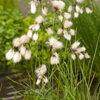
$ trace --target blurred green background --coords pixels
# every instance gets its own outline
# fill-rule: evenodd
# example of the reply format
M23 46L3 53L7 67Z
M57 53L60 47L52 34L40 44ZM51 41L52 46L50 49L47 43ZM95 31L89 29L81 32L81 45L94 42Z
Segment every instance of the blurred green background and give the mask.
M17 6L17 9L20 5L20 3L23 3L24 4L30 1L31 0L0 0L0 5L3 5L5 9L10 8L16 8Z
M16 8L22 12L24 14L26 14L28 10L29 6L29 4L30 0L0 0L0 5L2 5L4 9L8 9L9 8L13 9Z
M16 65L11 62L8 62L5 57L5 53L12 47L12 41L15 37L22 36L20 35L25 34L26 31L27 33L28 27L30 24L32 18L29 16L30 17L26 17L24 16L28 13L26 12L27 10L25 9L28 9L29 3L28 5L29 0L0 0L0 58L1 56L0 63L0 73L8 72L11 71L15 70ZM26 4L27 6L27 7L25 6Z

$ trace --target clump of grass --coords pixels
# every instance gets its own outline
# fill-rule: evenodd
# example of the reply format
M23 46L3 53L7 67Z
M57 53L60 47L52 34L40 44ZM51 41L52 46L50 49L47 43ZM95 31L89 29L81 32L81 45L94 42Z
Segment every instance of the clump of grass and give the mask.
M27 90L27 94L24 94L22 95L24 99L31 100L35 99L38 100L54 100L54 99L58 100L62 99L60 100L99 100L100 96L100 84L98 83L94 86L93 82L95 79L95 74L91 74L92 69L91 68L93 65L95 57L96 56L94 52L94 57L92 59L91 64L90 62L86 63L85 61L81 62L78 60L73 62L70 58L66 64L65 60L62 64L53 66L52 68L48 68L48 70L51 72L48 72L48 76L49 82L48 84L43 84L42 82L40 86L36 86L35 83L36 77L33 75L29 75L30 84L26 84L26 85L22 87L26 87L25 89L25 93ZM95 51L96 53L98 45L98 40L97 39L97 43ZM87 66L87 70L86 68Z
M29 61L30 62L25 63L25 67L30 66L31 72L32 70L30 77L29 76L30 84L28 83L25 85L27 86L21 85L25 87L25 92L23 95L24 99L31 100L55 100L53 99L60 100L91 100L96 99L94 100L99 100L99 87L98 87L93 91L95 91L92 95L91 92L91 88L93 80L94 80L95 74L92 74L92 69L96 55L96 54L98 47L99 39L99 35L98 37L96 45L94 50L95 50L93 57L92 56L90 60L86 60L85 58L90 58L89 54L87 52L85 47L80 44L79 40L83 40L81 41L86 45L84 40L82 38L81 35L77 36L77 34L85 33L88 32L92 32L88 30L92 24L92 20L93 19L89 20L90 18L88 14L90 14L94 11L92 5L89 8L86 6L92 2L84 1L82 5L82 0L78 0L71 2L68 3L71 4L67 6L63 1L59 1L55 0L57 1L48 2L53 6L51 7L49 14L45 4L44 3L40 3L40 9L42 6L42 15L38 14L39 13L35 14L37 9L36 5L40 2L31 2L31 13L35 15L34 22L29 28L27 35L24 35L20 37L14 39L13 44L14 48L11 49L7 52L6 57L9 60L13 60L15 64L16 63L20 62L23 58ZM85 24L87 29L81 28L81 27L85 22L81 24L80 23L83 18L87 20L87 24ZM11 52L15 53L11 56L9 56L13 53ZM77 27L77 25L80 25L80 27ZM21 51L21 46L23 46L23 47ZM89 22L90 24L88 25L88 20ZM33 51L35 53L32 55ZM65 10L68 8L68 11ZM83 17L87 16L87 18ZM36 67L39 66L39 68Z

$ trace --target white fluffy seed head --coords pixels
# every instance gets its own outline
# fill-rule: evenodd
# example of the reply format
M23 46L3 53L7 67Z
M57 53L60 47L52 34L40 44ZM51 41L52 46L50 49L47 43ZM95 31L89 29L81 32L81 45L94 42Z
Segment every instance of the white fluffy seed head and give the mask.
M73 9L73 6L71 4L68 8L68 12L71 13Z
M63 20L63 16L61 15L59 15L58 18L62 23Z
M81 48L77 48L76 53L78 53L85 52L86 48L84 47L79 47Z
M72 52L71 57L74 61L76 59L76 55L73 53Z
M87 14L91 14L93 12L90 8L86 7L86 9L85 9Z
M42 13L45 17L47 15L48 11L49 10L45 7L43 7L42 9Z
M55 52L53 55L53 57L52 55L50 61L51 65L59 64L59 54Z
M26 60L30 60L31 58L31 50L26 50L25 55L24 56Z
M37 31L40 29L40 25L39 24L35 24L34 26L34 30Z
M53 46L53 49L62 49L63 47L63 46L62 42L58 41L56 41Z
M33 31L36 31L40 29L40 25L38 24L32 24L34 25L30 25L29 29Z
M53 30L51 28L47 28L46 31L49 35L53 34Z
M32 30L28 30L27 36L30 38L32 37L32 32L33 34Z
M33 40L36 41L38 40L38 33L34 33L33 36Z
M39 73L40 73L40 68L37 68L35 71L36 75Z
M51 47L57 40L55 38L51 37L51 39L50 37L48 43Z
M7 55L5 55L7 60L11 60L13 58L14 54L14 50L12 49L11 49L5 54Z
M76 5L75 9L77 10L75 11L79 13L80 11L80 6L78 5Z
M22 45L23 44L30 42L29 41L29 37L26 35L22 35L20 39Z
M38 78L41 79L42 79L45 74L46 74L47 70L47 68L45 64L42 64L41 67L36 69L35 72Z
M76 0L77 3L81 3L85 0Z
M22 56L25 55L26 49L24 45L21 45L19 49L20 53Z
M52 37L50 38L49 39L48 43L52 48L53 49L62 49L63 47L63 46L62 42L59 41Z
M41 16L38 16L35 20L37 24L39 24L43 23L44 19L43 16L39 15Z
M43 80L45 84L48 83L48 78L46 77L44 77Z
M21 54L19 52L15 52L13 58L14 63L17 63L21 61Z
M83 12L83 8L82 9L81 7L80 12L82 15L84 11Z
M80 52L79 56L78 56L80 60L84 59L85 56L81 53Z
M74 24L70 21L66 20L64 23L64 28L68 28L72 26Z
M75 50L79 47L80 43L80 42L77 41L73 43L71 47L71 49Z
M30 3L31 7L31 9L30 9L32 14L35 14L36 12L36 5L34 1L31 1Z
M29 26L29 30L30 30L34 31L32 29L34 26L34 24L33 24Z
M75 34L75 30L74 29L70 29L69 32L73 37Z
M45 83L49 82L48 81L47 77L45 77L46 71L47 73L47 68L45 64L42 64L41 67L36 69L35 72L37 76L38 79L37 80L36 85L39 85L42 79L44 82Z
M71 40L71 35L66 32L64 34L64 38L68 40Z
M45 64L42 64L40 70L40 74L43 75L47 72L47 68Z
M21 39L19 38L15 38L13 41L13 46L15 47L19 47L21 44Z
M39 85L41 83L41 79L37 79L36 84L37 85Z
M53 45L57 40L55 38L51 37L51 39L50 37L48 43L50 46L54 46Z
M74 15L75 18L78 18L79 17L79 13L77 12L75 12Z
M58 36L59 35L63 33L63 29L61 28L59 28L57 32Z
M52 1L52 3L53 7L57 10L61 10L64 9L65 5L66 4L62 1L59 1L56 0Z
M90 55L86 52L84 55L86 59L89 59L90 57Z
M71 18L71 14L66 12L64 14L65 19L70 19Z
M81 13L82 15L83 11L83 8L82 8L78 5L77 4L75 8L77 13Z

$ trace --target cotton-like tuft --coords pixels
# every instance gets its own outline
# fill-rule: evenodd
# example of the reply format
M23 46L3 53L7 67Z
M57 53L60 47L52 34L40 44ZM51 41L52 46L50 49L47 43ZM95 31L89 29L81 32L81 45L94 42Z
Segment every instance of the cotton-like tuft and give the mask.
M47 15L48 11L49 10L45 7L43 7L42 9L42 13L45 17Z
M39 24L43 23L44 19L43 16L39 15L41 16L38 16L35 20L37 24Z
M77 41L73 43L71 47L74 51L75 50L79 47L80 43L80 42Z
M76 0L77 3L81 3L85 0Z
M21 54L19 52L15 52L13 58L14 63L17 63L21 61Z
M15 38L13 41L13 46L15 47L19 47L21 44L21 39L19 38Z
M24 56L26 60L30 60L31 58L31 50L26 50L25 55Z
M26 49L24 45L21 45L19 49L21 55L24 56L26 51Z
M14 54L15 53L13 49L10 49L6 54L6 58L7 60L11 60L13 58Z
M71 18L71 14L66 12L65 11L64 16L66 19L70 19Z
M48 44L52 47L53 51L55 49L62 49L63 47L63 46L62 42L59 41L52 37L50 38L49 39Z
M31 8L31 13L34 14L36 13L36 5L34 1L32 1L30 2Z
M22 35L20 39L21 43L21 44L25 44L29 42L29 37L26 35Z
M86 7L86 12L87 14L91 14L93 12L90 8Z
M71 57L74 61L76 59L76 55L73 53L72 52Z
M32 32L33 34L32 30L28 30L27 36L30 38L32 37Z
M58 18L62 23L63 20L63 16L61 15L59 15Z
M74 24L70 21L66 20L64 23L64 28L69 28Z
M84 59L84 55L81 53L80 52L79 57L80 60Z
M34 33L33 36L33 40L36 41L38 40L38 33Z
M71 40L71 35L66 32L64 32L64 38L68 40Z
M68 12L71 13L73 9L73 6L71 4L68 8Z
M49 35L53 34L53 30L52 29L48 27L46 30L46 31Z
M63 33L63 29L61 28L59 28L57 32L58 36L59 35Z
M56 0L52 1L52 3L53 7L57 10L61 10L64 9L65 5L66 4L62 1L59 1Z
M52 55L50 61L51 65L59 64L59 54L55 52L53 55L53 57Z

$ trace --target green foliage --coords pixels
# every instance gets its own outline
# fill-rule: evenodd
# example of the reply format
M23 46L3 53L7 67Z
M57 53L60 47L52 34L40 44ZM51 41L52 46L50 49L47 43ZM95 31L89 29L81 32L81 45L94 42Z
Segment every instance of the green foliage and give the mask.
M100 33L100 5L96 5L98 6L92 6L91 8L93 9L93 13L90 15L88 15L85 13L78 18L78 19L74 21L78 34L77 33L77 38L81 38L80 39L84 44L85 46L86 44L87 49L91 56L92 59L95 52L95 49L97 44L97 40L99 45L100 43L100 37L99 39ZM96 75L99 76L100 66L99 68L100 64L100 60L99 62L100 58L100 46L98 45L96 53L95 60L93 66L94 74L96 71Z
M0 58L1 56L0 61L0 67L7 66L7 63L5 58L5 54L10 47L11 49L12 43L13 38L14 38L21 35L23 33L24 29L24 23L22 19L23 16L22 15L19 11L15 9L11 9L3 10L3 8L4 7L0 6Z
M12 8L16 8L18 5L18 0L0 0L0 6L1 4L4 8L5 9Z
M62 64L49 67L48 68L48 77L49 81L48 84L44 84L42 83L38 86L36 86L36 77L34 72L33 71L32 75L27 74L29 75L28 78L29 81L28 82L26 85L22 84L20 85L25 88L25 93L27 94L22 94L23 98L26 100L58 100L62 99L60 100L99 100L100 92L100 85L98 80L94 78L94 74L91 78L90 76L91 76L87 71L86 67L90 68L91 64L93 63L88 63L88 65L85 64L85 61L81 62L78 60L74 62L70 59L69 58L67 62L68 63L64 62ZM35 67L37 67L36 63L34 66ZM92 69L89 69L89 70L90 71ZM77 68L78 66L79 68L79 69ZM80 69L80 73L79 71Z

